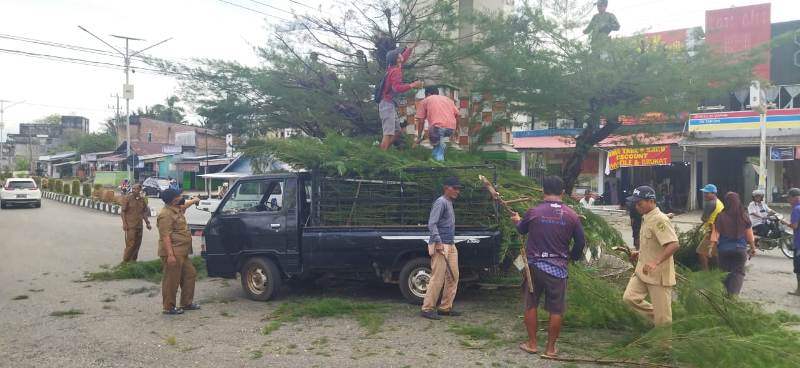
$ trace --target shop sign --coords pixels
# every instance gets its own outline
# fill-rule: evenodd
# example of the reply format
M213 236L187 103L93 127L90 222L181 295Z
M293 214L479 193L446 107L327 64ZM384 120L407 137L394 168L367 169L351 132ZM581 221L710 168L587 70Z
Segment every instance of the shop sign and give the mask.
M760 128L760 117L758 113L753 111L738 111L734 112L720 112L691 114L688 123L688 132L731 130L756 130ZM766 122L767 129L790 128L796 128L800 127L800 109L776 109L767 111Z
M670 146L666 145L632 148L619 148L609 151L608 156L608 162L609 170L615 170L619 168L626 167L658 166L671 164L671 155Z
M795 159L795 147L791 146L774 146L770 148L770 161L790 161Z

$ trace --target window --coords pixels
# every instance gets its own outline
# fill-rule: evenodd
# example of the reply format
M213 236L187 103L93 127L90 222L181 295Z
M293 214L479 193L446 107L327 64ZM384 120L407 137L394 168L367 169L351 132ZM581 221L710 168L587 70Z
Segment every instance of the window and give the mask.
M153 142L152 141L152 132L147 132L146 135L146 141L149 143Z
M254 212L277 212L282 210L283 197L283 193L282 189L284 184L282 180L255 180L237 183L232 190L232 194L226 201L221 212L225 213Z

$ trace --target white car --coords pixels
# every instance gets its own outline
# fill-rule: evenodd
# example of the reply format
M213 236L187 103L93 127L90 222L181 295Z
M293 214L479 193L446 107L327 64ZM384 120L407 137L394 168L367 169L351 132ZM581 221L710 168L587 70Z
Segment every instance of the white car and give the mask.
M0 188L0 208L4 209L12 205L32 205L37 208L41 207L42 194L40 190L33 179L29 178L8 178L5 182L2 188Z

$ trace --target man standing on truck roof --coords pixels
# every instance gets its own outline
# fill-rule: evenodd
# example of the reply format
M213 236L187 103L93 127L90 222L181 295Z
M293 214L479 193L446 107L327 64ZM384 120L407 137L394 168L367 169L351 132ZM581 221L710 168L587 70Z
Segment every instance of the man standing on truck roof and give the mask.
M463 186L456 177L448 177L443 181L444 193L433 204L430 214L428 225L431 234L428 247L428 252L431 258L431 265L432 275L428 284L422 307L421 316L428 319L437 320L441 319L440 315L451 316L458 316L462 314L452 309L454 299L456 294L459 278L458 255L455 243L455 216L452 202L457 199ZM441 294L441 300L437 308L436 304Z
M149 219L149 211L147 199L142 193L142 185L136 182L133 186L129 194L122 197L121 206L121 215L125 237L125 248L123 256L123 263L134 262L138 259L138 253L141 245L143 233L143 222L145 223L148 230L152 229Z
M430 143L433 147L432 158L436 161L444 161L446 145L445 140L453 135L459 115L459 110L451 99L445 96L439 95L438 86L425 87L425 98L420 103L415 115L417 130L417 145L421 139L425 121L427 120L429 124L429 137Z
M401 121L398 117L394 97L415 88L422 88L423 82L418 80L409 84L403 83L403 75L402 66L410 57L416 44L412 44L409 48L397 48L388 52L386 56L387 64L387 71L383 83L383 89L381 94L381 98L378 104L379 116L381 121L383 136L380 146L383 151L387 150L399 137L401 133Z
M561 201L564 191L564 181L558 176L547 176L542 181L544 195L543 200L537 207L529 209L522 219L518 213L513 213L511 220L515 223L519 233L528 235L526 246L526 252L534 286L534 290L532 294L525 282L522 286L525 309L524 321L528 334L528 341L522 343L518 346L527 353L534 354L538 352L537 341L537 310L541 297L545 295L545 310L550 313L547 344L545 353L541 357L552 358L557 357L556 341L560 333L562 318L566 308L567 268L568 262L580 259L585 245L585 235L577 213ZM571 251L569 244L574 241Z
M200 201L197 197L187 201L182 197L179 191L169 188L160 195L165 205L157 217L157 225L159 232L159 246L158 253L162 263L162 292L163 314L173 315L180 314L187 310L197 310L201 308L193 302L195 284L197 273L189 257L192 252L192 238L183 212L190 206ZM177 291L180 286L181 291L180 308L176 308L176 301Z

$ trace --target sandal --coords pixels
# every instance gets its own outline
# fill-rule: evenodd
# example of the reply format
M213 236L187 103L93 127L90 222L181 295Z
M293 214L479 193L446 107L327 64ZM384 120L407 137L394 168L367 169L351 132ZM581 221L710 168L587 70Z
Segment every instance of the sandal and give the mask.
M181 307L182 310L186 311L190 311L199 310L200 308L200 306L199 305L195 303L191 303L191 304L184 306Z
M537 354L538 352L538 350L531 349L528 345L527 341L519 344L519 348L529 354Z
M558 349L556 349L556 351L552 353L548 353L546 352L540 355L540 358L545 359L557 359L558 357Z
M185 312L181 309L177 308L172 308L167 310L163 310L162 313L162 314L167 315L179 315L184 313Z

